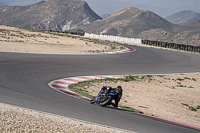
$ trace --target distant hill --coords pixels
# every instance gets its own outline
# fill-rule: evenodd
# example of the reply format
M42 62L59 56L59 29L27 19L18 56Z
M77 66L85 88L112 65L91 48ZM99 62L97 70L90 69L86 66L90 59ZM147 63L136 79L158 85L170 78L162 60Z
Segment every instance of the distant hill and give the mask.
M192 10L198 12L200 12L200 7L199 9L200 1L198 0L83 0L87 2L92 9L93 10L99 15L101 16L105 14L112 14L124 8L133 6L138 8L142 10L148 10L154 12L159 15L163 17L166 17L170 15L179 11L186 10ZM2 3L9 6L19 6L19 5L23 6L33 4L42 0L0 0L0 3Z
M114 35L126 37L131 37L144 39L149 40L153 40L176 43L194 45L200 45L200 27L196 27L198 26L198 22L194 23L196 22L191 23L191 27L189 22L188 24L182 25L173 24L156 14L152 12L148 11L138 10L140 9L133 7L129 7L131 8L126 8L118 12L113 14L109 17L105 19L96 21L87 25L81 26L77 29L75 30L82 30L86 32L100 34Z
M161 17L152 12L148 11L139 10L138 8L132 7L128 7L130 8L126 8L118 12L113 14L109 17L105 19L96 21L95 22L90 24L91 25L87 25L80 27L85 31L91 33L98 33L116 35L125 36L129 37L138 36L141 32L153 29L158 29L158 28L166 30L172 29L173 25L174 24L172 24Z
M166 20L167 20L172 23L176 24L185 23L192 20L200 20L200 13L195 12L190 10L184 10L186 11L181 11L177 13L171 15L167 17L166 16Z
M198 29L200 26L200 20L193 20L185 23L179 24L182 26L192 27Z
M104 19L111 16L111 14L104 14L102 15L99 16Z
M96 13L91 10L91 9L85 1L77 0L50 0L46 1L42 1L35 4L30 5L26 6L16 6L4 7L0 7L0 24L5 25L32 29L39 30L48 30L63 31L75 28L79 26L91 23L98 19L102 19Z

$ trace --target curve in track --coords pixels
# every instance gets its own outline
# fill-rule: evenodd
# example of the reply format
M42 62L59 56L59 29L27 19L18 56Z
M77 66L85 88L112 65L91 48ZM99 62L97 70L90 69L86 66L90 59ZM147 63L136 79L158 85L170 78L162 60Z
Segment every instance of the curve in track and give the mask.
M52 55L13 53L0 52L0 57L0 102L19 106L55 114L74 118L114 127L116 127L132 131L146 133L155 133L159 132L166 133L197 133L199 130L173 124L145 117L127 113L126 111L116 110L109 108L101 108L101 107L88 104L88 102L73 98L53 90L49 88L48 83L51 81L67 77L74 77L82 75L107 75L152 74L184 73L191 73L200 72L200 64L199 59L200 55L188 53L157 49L132 46L128 46L137 49L137 51L132 53L111 55L56 55Z

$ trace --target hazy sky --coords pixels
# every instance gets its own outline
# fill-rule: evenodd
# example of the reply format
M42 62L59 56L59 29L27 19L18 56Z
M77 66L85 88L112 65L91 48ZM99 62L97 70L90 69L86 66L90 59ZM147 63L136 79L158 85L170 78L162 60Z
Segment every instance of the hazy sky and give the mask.
M105 14L110 14L118 11L126 7L130 7L131 6L136 7L143 10L149 10L154 12L159 15L163 17L170 15L179 11L186 10L192 10L199 13L200 11L200 0L84 0L87 1L90 6L96 13L100 15ZM40 1L42 0L0 0L0 4L1 3L8 5L26 5L35 3Z

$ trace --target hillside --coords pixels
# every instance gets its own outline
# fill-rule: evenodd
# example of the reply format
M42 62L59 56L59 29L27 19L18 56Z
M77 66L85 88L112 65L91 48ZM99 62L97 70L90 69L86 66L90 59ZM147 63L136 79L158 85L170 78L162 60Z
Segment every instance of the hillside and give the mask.
M82 30L86 32L100 34L116 35L118 36L131 37L144 39L148 40L152 40L168 42L183 44L195 45L196 46L200 45L200 27L189 26L185 25L181 25L173 24L156 14L152 12L148 11L138 10L140 9L133 7L129 7L131 8L126 8L118 12L113 14L109 17L105 19L96 21L95 22L88 25L85 25L78 28L79 31Z
M168 30L170 27L170 30L173 26L174 25L165 20L161 17L152 12L148 11L144 11L140 10L139 9L134 7L129 7L131 8L126 8L118 12L113 14L109 17L105 19L96 21L95 22L90 24L91 25L87 25L80 27L85 31L91 33L95 33L99 34L100 33L104 34L117 35L131 37L136 36L140 33L147 30L160 28L163 29ZM94 28L97 27L99 28Z
M167 17L166 16L166 20L167 20L172 23L176 24L185 23L192 20L200 20L200 13L195 12L190 10L184 10L186 11L181 11L171 15Z
M182 26L193 27L198 29L200 26L200 20L193 20L185 23L179 24Z
M16 6L4 7L0 7L0 24L5 25L32 29L39 30L48 30L63 31L75 28L82 25L88 24L98 19L102 19L94 12L93 12L86 2L79 0L50 0L46 1L42 1L32 5L26 6Z
M176 12L183 10L192 10L198 12L200 12L199 5L200 5L200 1L198 0L84 0L87 1L90 6L91 6L93 10L101 16L104 14L112 14L124 8L134 6L132 7L136 7L142 10L148 10L154 12L159 15L163 17L166 17Z
M176 12L184 10L192 10L198 12L200 12L200 7L199 9L200 1L198 0L169 0L165 1L159 0L83 0L86 1L89 5L97 14L101 16L105 14L112 14L126 7L130 7L133 6L143 10L148 10L156 13L163 17L166 17ZM0 0L0 3L2 3L9 6L20 5L24 5L22 6L29 5L40 1L42 0ZM44 0L46 1L48 0Z

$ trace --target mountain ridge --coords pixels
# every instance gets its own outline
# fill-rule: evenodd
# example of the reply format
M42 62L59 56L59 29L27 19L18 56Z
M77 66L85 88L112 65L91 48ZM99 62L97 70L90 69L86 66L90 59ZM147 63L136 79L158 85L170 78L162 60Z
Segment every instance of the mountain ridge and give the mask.
M185 11L181 11L173 14L165 18L167 20L172 23L177 24L185 23L192 20L200 20L200 13L195 12L191 10L183 10Z
M158 28L162 28L167 30L169 27L173 27L173 24L172 24L164 19L158 15L152 12L148 11L144 11L134 7L128 7L130 8L125 8L113 14L109 17L105 19L101 20L95 22L90 24L91 25L86 25L82 27L81 28L87 32L92 33L98 33L120 35L124 35L130 37L127 32L127 34L126 35L127 30L133 34L131 35L136 35L141 32L145 30L153 29ZM96 31L94 28L94 27L99 27ZM151 22L154 20L156 20L155 22ZM103 28L104 26L104 30ZM100 31L101 29L101 33Z
M41 1L35 4L27 6L22 6L0 7L0 24L13 26L31 29L40 30L66 31L73 31L112 35L127 37L139 38L147 40L163 41L177 43L195 45L200 45L200 29L198 21L190 22L182 24L174 24L170 22L158 15L153 12L139 9L134 7L125 8L113 14L109 18L102 19L92 10L86 2L79 0L49 0L47 1Z
M79 31L84 31L89 33L102 34L120 36L124 37L128 37L139 38L147 40L151 40L167 42L179 43L180 44L199 45L200 43L200 27L198 27L198 21L196 22L191 22L192 26L188 23L182 25L174 24L168 21L156 14L150 11L144 11L134 7L131 7L120 10L119 12L113 14L109 17L105 19L96 21L87 25L82 26L78 27Z
M184 10L192 10L196 12L200 12L199 6L200 2L200 1L196 0L189 0L191 1L185 0L170 0L166 1L154 0L142 0L144 1L138 0L94 0L85 0L96 13L101 16L104 14L111 14L118 11L123 8L133 6L138 8L142 10L148 10L154 12L159 15L163 17L166 17L176 12ZM41 1L39 0L1 0L1 3L10 6L22 5L23 6L32 4Z
M23 28L27 28L37 30L48 30L63 31L75 28L82 25L88 24L98 19L102 19L93 11L92 11L88 4L84 1L78 0L49 0L47 1L41 1L37 3L31 5L25 6L16 6L4 7L0 7L0 24L19 27Z
M185 23L180 24L181 26L185 26L190 27L199 28L200 26L200 20L193 20L189 21Z

